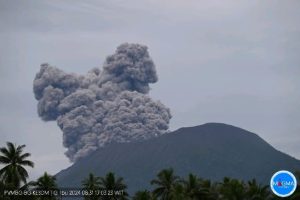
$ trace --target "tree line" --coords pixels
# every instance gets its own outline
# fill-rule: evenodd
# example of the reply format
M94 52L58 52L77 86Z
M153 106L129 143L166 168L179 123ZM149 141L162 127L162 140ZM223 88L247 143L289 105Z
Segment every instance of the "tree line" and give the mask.
M198 177L197 175L191 174L184 178L177 176L172 168L161 170L154 179L150 182L154 190L141 190L130 196L127 192L127 186L122 177L117 177L114 173L110 172L103 177L98 177L91 173L82 181L82 189L86 191L104 191L108 192L101 195L92 193L84 197L85 200L125 200L129 199L136 200L276 200L281 198L274 196L268 186L259 184L255 179L247 182L226 177L220 182L215 182ZM0 148L0 164L5 166L0 169L0 200L51 200L59 200L63 197L49 195L47 196L9 196L4 194L4 190L59 190L55 176L50 175L46 172L35 181L27 182L29 176L26 167L34 168L34 163L28 159L32 154L24 152L25 145L16 145L7 141L7 146ZM300 191L299 184L296 191L292 196L285 198L287 200L300 200ZM298 180L300 179L300 173L296 173Z

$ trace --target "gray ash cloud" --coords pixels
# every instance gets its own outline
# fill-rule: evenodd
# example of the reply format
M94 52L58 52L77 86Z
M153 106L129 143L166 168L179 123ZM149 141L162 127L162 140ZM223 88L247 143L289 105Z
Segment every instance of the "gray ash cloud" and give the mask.
M149 84L154 83L158 80L154 64L148 53L147 47L142 45L125 43L119 46L114 54L107 57L102 70L96 68L91 70L85 75L70 74L48 64L42 64L40 69L35 78L33 86L35 97L38 101L38 114L45 121L49 121L56 120L58 125L63 133L63 144L67 149L66 155L71 161L75 161L110 143L122 143L148 139L166 133L171 116L169 109L158 101L154 101L148 94L150 89Z

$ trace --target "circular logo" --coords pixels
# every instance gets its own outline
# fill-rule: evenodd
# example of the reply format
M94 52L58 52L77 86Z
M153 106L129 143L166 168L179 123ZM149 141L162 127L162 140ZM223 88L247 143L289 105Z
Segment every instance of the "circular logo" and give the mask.
M276 172L272 177L270 183L271 190L272 190L274 194L280 197L287 197L291 195L295 192L297 185L297 181L295 177L291 172L283 170Z

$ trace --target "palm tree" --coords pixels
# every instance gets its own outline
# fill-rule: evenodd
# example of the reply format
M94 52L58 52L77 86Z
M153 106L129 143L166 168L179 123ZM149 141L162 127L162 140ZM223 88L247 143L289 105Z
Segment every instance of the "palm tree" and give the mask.
M183 185L179 182L175 183L171 188L170 196L169 196L170 198L168 199L177 200L188 200L186 199L190 200L190 198L188 198L185 192L185 189Z
M153 194L157 197L161 197L159 198L163 200L167 200L171 199L171 195L172 187L179 181L179 177L174 175L174 172L172 168L168 168L170 169L165 169L159 172L157 176L157 179L152 180L151 183L152 185L156 185L158 187L153 190Z
M6 188L7 190L7 186L0 180L0 199L3 200L1 199L5 200L9 200L9 198L4 195L4 192Z
M199 179L200 183L201 186L204 191L208 192L206 199L211 200L216 200L220 199L219 186L220 185L216 182L212 182L209 180L207 180Z
M196 175L190 174L189 175L187 179L183 181L185 193L187 198L192 199L206 199L208 195L208 190L205 189L201 187L201 183L199 179Z
M223 180L222 184L221 182L220 192L223 200L244 200L246 195L245 187L244 183L240 181L235 179L231 179L227 177L226 176Z
M44 176L39 177L36 182L33 183L33 186L34 184L36 190L57 190L56 178L55 177L50 175L46 172L42 175ZM46 196L41 196L40 199L50 200L55 199L57 199L54 196L50 195Z
M95 192L95 191L100 189L101 182L100 181L100 177L98 177L94 176L91 172L88 177L87 179L86 177L86 179L82 181L82 186L83 184L84 189L89 191L90 190L94 192ZM100 199L100 195L90 195L92 196L87 196L83 199L88 200L96 200Z
M127 199L128 194L127 193L126 191L127 187L125 183L124 184L123 179L122 177L116 178L114 174L115 173L110 172L106 174L107 175L103 178L102 176L100 179L100 189L107 191L105 196L101 196L101 199L118 200L122 200Z
M42 190L48 190L57 189L56 179L55 177L50 175L46 172L42 175L44 176L39 177L35 183L33 184L36 186L35 189Z
M36 184L36 182L35 181L31 181L25 184L21 187L20 186L19 190L24 190L22 191L26 190L28 191L34 189L34 188ZM20 199L25 200L39 200L44 198L33 195L25 195L20 197L22 198Z
M34 163L31 161L26 159L32 155L29 153L23 153L23 149L25 148L25 145L16 146L10 142L7 142L7 148L3 147L4 148L0 148L0 151L2 155L0 155L0 164L6 165L0 170L0 179L2 179L5 184L7 184L11 185L16 188L19 188L22 182L26 185L26 180L28 177L28 173L24 167L27 166L34 168Z
M300 199L300 171L296 171L295 174L295 175L297 179L297 185L298 183L296 190L292 196L289 198L292 200L296 200Z
M140 191L136 192L132 199L133 200L154 200L156 199L152 194L150 191L146 190L142 191Z
M246 194L247 198L247 199L252 200L267 200L271 198L271 195L269 190L269 186L262 186L258 184L257 183L255 179L251 180L253 181L248 181L248 185Z

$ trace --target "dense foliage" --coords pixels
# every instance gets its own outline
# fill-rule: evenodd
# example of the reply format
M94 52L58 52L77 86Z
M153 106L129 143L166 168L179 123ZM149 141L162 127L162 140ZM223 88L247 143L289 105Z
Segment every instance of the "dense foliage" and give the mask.
M82 182L82 189L91 192L83 198L86 200L124 200L128 199L137 200L274 200L281 199L272 194L268 186L259 184L255 179L246 182L239 180L226 177L220 182L214 182L203 179L191 173L186 177L181 177L177 176L173 169L162 169L151 182L152 190L141 190L130 196L126 191L127 187L122 177L117 177L114 173L110 172L103 177L98 177L91 173ZM4 195L4 190L25 190L29 191L36 190L58 190L55 177L45 173L35 181L27 182L28 174L24 167L34 167L33 162L27 159L31 154L23 152L25 145L17 146L8 142L6 147L0 148L1 153L0 158L0 164L5 166L0 169L0 199L3 200L30 200L55 200L64 199L60 196L47 195L43 196L10 196ZM300 189L298 184L297 191L291 196L284 199L288 200L300 200ZM298 179L300 179L300 172L295 172ZM95 191L101 191L101 193L95 193Z

